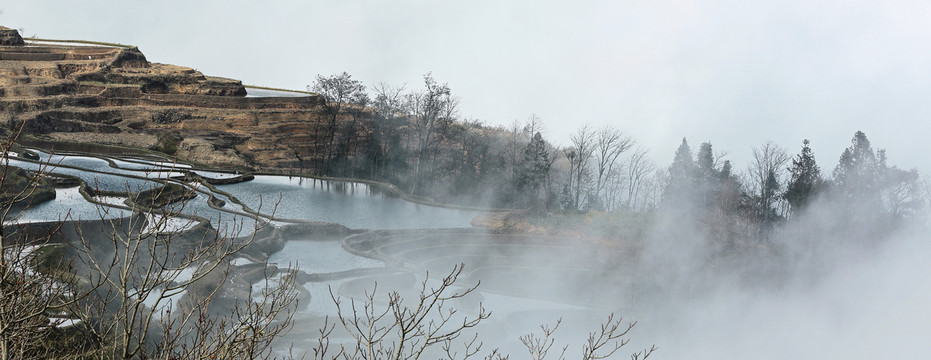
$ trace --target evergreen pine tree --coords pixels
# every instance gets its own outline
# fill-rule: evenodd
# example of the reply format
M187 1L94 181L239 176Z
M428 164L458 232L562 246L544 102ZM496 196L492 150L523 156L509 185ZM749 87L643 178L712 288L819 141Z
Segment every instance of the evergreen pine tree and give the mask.
M522 166L518 178L518 188L523 190L524 194L529 197L531 207L534 212L541 212L545 213L545 205L542 199L540 192L549 174L552 163L551 155L546 146L546 143L539 132L536 132L524 150Z
M725 160L719 173L719 189L716 195L717 201L717 205L725 215L732 215L736 213L738 209L742 195L741 184L732 174L732 166L729 160Z
M713 156L712 145L707 142L701 144L697 157L696 161L696 165L699 175L710 178L713 176L715 171L713 163L714 161Z
M842 234L846 240L874 241L883 237L893 223L888 218L883 206L884 174L884 153L880 153L881 158L877 157L864 133L857 131L851 142L851 146L844 150L839 162L833 173L833 182L832 193L838 202L839 211L843 213Z
M695 179L696 168L692 158L691 150L685 138L682 141L676 152L673 162L668 171L669 175L668 181L663 193L663 202L668 204L681 205L688 203L694 196L693 192Z
M767 175L765 186L763 190L762 195L765 200L763 203L771 204L775 202L781 186L776 176L774 171L770 170ZM768 223L774 221L777 216L775 210L771 206L761 209L762 220Z
M695 186L697 186L697 194L700 205L707 209L713 207L715 198L720 186L719 172L714 166L714 159L712 147L710 143L706 142L701 144L695 163Z
M877 158L865 134L861 131L857 131L851 141L851 146L844 150L838 164L833 173L833 181L842 196L851 200L855 199L867 201L874 199L877 195L877 180L879 169Z
M816 162L809 145L809 139L804 139L801 152L792 161L792 166L788 169L790 173L791 178L783 195L784 199L790 204L792 213L796 213L807 205L811 199L823 185L824 181L821 176L820 169Z

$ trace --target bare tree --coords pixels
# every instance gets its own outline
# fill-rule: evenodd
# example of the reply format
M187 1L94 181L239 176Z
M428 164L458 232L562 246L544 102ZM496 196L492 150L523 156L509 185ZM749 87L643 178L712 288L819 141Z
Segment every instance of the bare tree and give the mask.
M523 150L526 143L524 139L525 137L526 124L522 127L519 121L515 120L504 130L502 151L504 162L505 170L509 183L515 183L519 177L520 163L523 157Z
M374 99L373 106L379 117L384 119L397 117L403 115L404 109L404 85L395 86L380 82L373 87L374 95Z
M156 357L161 358L194 359L227 359L231 358L262 359L273 358L272 349L273 342L293 327L293 315L297 305L298 290L295 282L297 271L291 270L279 277L280 281L276 284L270 281L274 274L266 264L263 278L256 294L251 286L248 296L238 300L229 314L218 314L202 306L179 306L180 315L163 318L160 322L163 332ZM167 312L173 307L169 304Z
M525 123L523 128L523 132L527 138L527 142L538 132L545 133L545 125L540 117L533 112L528 118Z
M883 186L880 191L880 196L884 209L894 218L909 216L919 213L926 208L929 197L928 193L929 189L928 184L920 179L917 170L912 170L906 171L893 167L883 169L883 176L882 180Z
M784 171L784 165L790 158L785 149L770 141L766 141L759 147L753 149L753 157L748 170L753 190L761 195L766 187L766 181L770 173L775 174L778 180Z
M655 165L648 157L648 151L644 148L640 147L632 153L629 158L627 168L627 189L626 208L634 210L638 209L638 203L642 203L640 198L645 191L646 184L649 174L655 170Z
M325 155L323 160L322 169L315 169L320 174L327 174L330 170L330 162L333 156L334 144L338 127L338 119L345 105L351 105L364 106L367 102L367 96L365 92L365 87L359 80L353 80L346 71L339 74L327 77L317 74L314 86L308 86L308 90L318 93L326 99L325 107L329 116L324 136L325 140Z
M625 166L619 166L619 168L614 171L610 172L608 177L606 178L602 196L602 202L603 210L608 211L614 211L620 208L626 201L624 197L627 191L627 185L628 179L624 170Z
M771 141L767 141L757 148L753 148L753 156L748 171L752 192L756 194L756 215L759 219L759 236L763 236L765 229L773 222L775 215L774 203L783 198L778 195L783 183L781 174L785 171L785 164L791 158L785 150Z
M553 326L542 324L540 326L541 335L539 336L533 333L529 333L520 337L520 340L530 354L530 358L534 360L544 360L547 356L555 343L554 333L562 323L562 319L560 317ZM566 351L568 350L568 345L562 347L557 359L564 359Z
M257 292L235 305L229 313L223 314L208 306L218 301L215 296L229 273L228 258L252 242L252 237L238 238L221 236L207 226L194 226L194 231L186 231L194 223L177 224L184 204L151 209L144 206L160 206L165 198L187 198L166 193L183 187L165 187L133 196L134 208L112 205L117 208L138 211L128 218L111 217L108 207L100 206L101 220L37 226L18 226L7 221L12 213L21 209L40 188L44 170L24 178L25 172L9 166L8 156L12 155L13 139L6 139L0 149L0 187L2 191L0 241L0 359L80 357L101 358L138 358L182 356L186 358L230 357L249 353L248 358L268 358L271 342L289 329L297 295L293 271L284 275L279 283L256 287ZM76 328L64 339L53 339L52 334L60 326L72 326ZM51 236L74 243L51 243ZM267 283L271 274L267 271L263 278Z
M217 302L216 296L228 278L231 268L229 260L252 242L255 232L243 238L233 237L239 229L229 229L225 237L208 227L196 226L196 219L182 214L186 202L156 208L146 208L142 204L161 204L165 198L176 197L166 193L173 187L166 186L137 195L133 215L126 218L110 217L108 208L100 208L103 225L95 229L78 228L77 248L81 267L78 272L81 276L104 285L92 292L82 308L77 309L83 319L93 325L88 328L98 337L110 342L104 351L114 358L128 359L151 356L156 353L171 354L207 351L214 354L222 354L233 349L252 351L257 358L267 354L267 343L287 328L289 320L285 319L283 327L271 326L271 319L286 311L295 299L288 283L282 283L280 291L268 290L257 305L251 298L234 307L231 313L210 320L206 311ZM226 342L233 335L233 342Z
M394 86L383 83L378 83L373 88L374 99L372 108L374 117L369 118L368 131L369 140L364 151L370 165L369 174L373 177L384 172L385 168L398 162L406 161L402 133L404 124L407 120L405 116L405 103L404 86Z
M407 109L411 116L412 132L414 151L417 155L414 170L415 179L411 192L416 193L424 189L418 188L418 183L424 185L432 182L433 172L436 166L435 157L439 152L439 148L450 125L458 115L458 107L459 99L451 94L451 90L447 84L439 85L429 72L424 77L425 89L421 92L408 94L406 98Z
M461 337L464 331L474 327L491 315L482 306L473 317L457 315L457 309L448 306L447 302L464 297L475 290L478 285L458 290L453 287L465 266L460 264L441 280L438 287L428 287L429 277L422 282L418 298L414 298L413 305L406 304L402 296L396 291L388 293L388 304L384 307L377 306L376 296L377 286L370 292L365 292L365 299L359 302L351 298L348 306L330 290L332 299L336 306L339 323L351 336L356 341L348 346L342 344L335 355L327 354L329 346L329 337L335 325L324 325L318 345L314 350L314 359L341 359L350 360L361 359L410 360L419 359L428 349L441 350L452 359L466 359L478 353L482 346L475 335L465 342L461 353L453 351L453 342Z
M29 208L39 193L51 191L51 186L44 180L49 166L41 166L37 171L29 172L10 166L10 156L14 154L14 145L22 127L13 129L0 143L0 360L57 357L61 355L60 351L48 343L47 338L56 327L70 325L73 321L68 309L84 296L76 285L78 279L69 274L70 263L58 256L62 246L52 243L51 235L61 230L62 222L48 224L42 231L31 231L25 226L17 224L13 219L15 214ZM92 288L93 284L85 283L84 287Z
M371 359L404 360L415 360L423 357L456 360L468 359L480 353L484 344L479 339L479 335L463 336L465 331L475 327L492 314L480 305L477 313L472 316L457 316L456 308L447 308L445 302L463 297L476 290L479 284L456 291L452 289L462 272L464 265L460 264L442 279L438 287L432 288L427 286L429 279L423 281L411 307L397 292L388 292L387 306L379 307L376 297L377 285L371 292L366 291L363 301L351 299L348 306L330 290L331 297L337 308L338 323L331 323L327 320L319 332L317 343L313 350L315 360L331 359L352 360ZM582 360L608 359L629 343L628 334L637 323L623 324L622 318L610 314L597 331L590 333L586 342L582 347ZM542 334L528 333L519 339L534 360L544 360L551 352L556 341L554 334L562 322L560 318L554 326L540 325ZM353 343L340 345L334 350L330 350L330 340L338 324L353 338ZM503 360L509 357L495 348L482 357L487 360ZM652 346L647 349L630 354L632 359L646 359L657 347ZM564 359L569 345L558 349L558 359Z
M582 194L587 190L589 177L589 161L595 151L595 147L593 143L595 134L588 125L584 125L569 137L572 143L570 147L564 150L564 154L569 162L569 172L566 185L568 191L567 208L578 210L582 203Z
M647 210L656 208L663 201L663 196L666 186L669 182L669 176L668 169L662 168L656 168L646 176L644 184L644 192L643 201L641 206L641 210Z
M600 327L599 331L590 333L586 343L583 347L582 355L582 359L587 360L592 360L605 359L610 357L623 347L629 343L629 339L624 338L636 324L636 321L623 326L623 318L618 316L615 320L615 314L612 313ZM635 360L648 358L657 348L653 344L650 348L631 354L631 359Z
M616 317L612 312L600 326L600 330L589 333L586 343L582 347L581 360L598 360L610 358L629 342L629 338L625 338L637 323L635 321L624 326L622 317ZM530 354L532 360L545 360L555 343L555 333L563 321L559 318L554 326L540 325L542 336L531 333L519 338ZM630 354L631 360L646 359L658 348L654 345L649 348ZM556 359L564 360L569 346L565 344Z
M594 155L597 174L594 195L602 198L604 202L608 202L604 193L608 181L618 170L617 158L633 146L634 140L620 131L609 126L605 126L595 134L595 144Z
M68 264L63 262L45 258L40 253L52 251L57 246L49 244L48 237L34 238L23 236L24 243L4 243L0 264L0 359L24 359L57 355L55 349L49 348L47 339L51 331L57 327L73 324L68 308L82 295L75 285L76 279L66 276ZM41 257L44 262L41 273L35 266ZM52 270L58 268L64 270Z

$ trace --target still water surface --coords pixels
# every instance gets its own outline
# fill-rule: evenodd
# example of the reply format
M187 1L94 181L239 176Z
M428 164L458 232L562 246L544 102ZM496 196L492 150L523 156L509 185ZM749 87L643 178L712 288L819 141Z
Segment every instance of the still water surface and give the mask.
M218 186L219 190L231 193L253 209L260 209L264 213L274 213L276 218L309 220L339 223L350 228L363 229L401 229L470 227L471 219L482 212L433 207L409 202L399 198L390 196L367 184L328 181L282 176L256 176L255 180L237 184Z
M289 219L338 223L351 228L378 229L401 229L469 227L472 218L481 212L432 207L413 203L388 195L369 185L357 183L328 181L284 176L267 176L258 176L252 181L217 187L240 199L248 207L267 215L272 215L285 222ZM54 164L45 168L40 164L11 159L9 164L32 170L43 169L52 173L76 176L87 182L91 189L121 192L135 192L159 186L157 180L184 174L176 171L141 171L132 169L176 170L189 165L152 161L143 166L118 159L107 159L128 169L113 168L104 158L52 154L36 151L44 161L50 161ZM19 218L24 221L57 221L69 213L82 219L99 218L97 206L81 198L76 189L60 190L58 198L27 210ZM178 209L181 213L206 217L218 229L242 227L252 221L225 211L210 208L207 203L210 194L199 193L197 197ZM216 197L228 201L223 210L243 212L242 207L234 203L225 195L217 193ZM217 171L197 171L202 175L217 178L231 177L236 175ZM206 187L199 187L203 191L210 192ZM77 168L54 166L58 164ZM128 176L147 177L142 179Z

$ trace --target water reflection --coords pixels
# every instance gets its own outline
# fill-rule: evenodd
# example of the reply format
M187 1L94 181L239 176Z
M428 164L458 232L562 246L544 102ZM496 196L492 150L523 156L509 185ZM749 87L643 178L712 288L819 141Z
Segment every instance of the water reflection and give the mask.
M286 242L283 249L269 257L269 263L276 264L280 266L299 265L302 270L308 273L326 273L343 271L362 268L379 267L385 266L384 262L355 255L344 250L338 237L327 239L316 239L312 240L296 238Z
M334 222L353 228L378 229L402 229L470 227L471 219L482 212L441 208L412 203L389 195L366 184L280 176L257 176L253 181L237 184L218 186L220 190L231 193L252 209L260 209L264 213L274 213L276 218Z
M218 189L232 194L250 208L281 220L334 222L352 228L385 229L441 228L469 227L472 218L481 212L440 208L412 203L396 197L394 193L367 184L296 177L263 175L252 181L235 184L218 186ZM113 159L101 157L54 154L33 149L43 163L9 159L11 165L34 171L44 171L78 177L86 182L90 190L127 194L155 188L166 179L184 174L171 169L191 168L189 165L153 160L131 159ZM197 197L179 209L181 213L207 218L216 229L249 228L250 221L226 211L244 211L223 194L212 194L228 203L221 211L208 206L209 193L199 193ZM66 199L62 198L25 211L23 218L53 221L63 217L69 210L84 217L96 214L98 206L78 198ZM195 170L198 174L211 178L230 178L239 174L227 172ZM103 203L119 205L122 199L101 198ZM111 167L111 162L119 167Z
M80 193L78 187L56 189L56 199L31 206L27 209L20 212L14 212L8 221L14 221L18 223L41 222L45 221L86 220L97 220L103 218L113 218L129 216L130 212L125 210L106 207L99 207L86 201Z
M153 188L159 185L157 182L141 179L123 176L116 174L100 173L87 171L86 168L77 169L68 167L56 166L57 163L50 164L44 163L43 164L10 159L8 165L19 167L28 170L50 172L56 174L69 175L78 177L85 181L91 189L113 192L136 192ZM62 160L60 164L71 166L78 166L82 164L97 166L100 164L95 161L86 161L94 158L66 158L67 161ZM158 172L150 174L152 179L164 179L174 174ZM106 169L112 169L107 165ZM101 160L106 165L106 161Z

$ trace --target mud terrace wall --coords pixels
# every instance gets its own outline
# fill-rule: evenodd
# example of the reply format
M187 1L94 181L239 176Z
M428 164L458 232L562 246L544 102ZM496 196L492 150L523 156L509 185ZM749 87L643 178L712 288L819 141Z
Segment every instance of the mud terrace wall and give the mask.
M0 26L0 45L23 45L24 41L17 30L12 29Z
M25 124L25 134L46 141L52 140L62 143L92 143L162 151L183 160L210 166L248 170L263 169L270 171L305 169L299 158L306 160L320 156L319 146L310 146L324 120L321 116L325 99L315 94L293 97L246 97L247 92L241 81L206 75L190 67L148 62L137 47L93 42L28 39L26 45L0 45L0 123L8 127ZM166 123L163 114L178 114Z
M257 97L237 97L202 95L170 94L146 94L136 98L126 98L122 97L105 99L103 103L108 106L167 106L233 109L251 110L278 109L312 109L322 105L324 101L320 96L294 97L267 98Z

